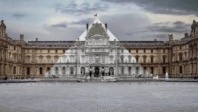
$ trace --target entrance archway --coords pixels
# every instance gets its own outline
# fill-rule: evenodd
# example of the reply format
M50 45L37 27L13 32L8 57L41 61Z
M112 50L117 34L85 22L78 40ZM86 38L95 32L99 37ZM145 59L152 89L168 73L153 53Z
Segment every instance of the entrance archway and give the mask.
M109 75L114 75L114 69L115 68L111 67L109 69Z
M83 67L81 67L81 73L84 77L85 73L85 68Z
M95 67L95 72L94 77L99 77L99 67Z

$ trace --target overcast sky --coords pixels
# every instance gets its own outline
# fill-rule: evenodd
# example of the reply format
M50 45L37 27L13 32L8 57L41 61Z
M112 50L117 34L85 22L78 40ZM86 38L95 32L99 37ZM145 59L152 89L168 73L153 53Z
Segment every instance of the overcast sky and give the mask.
M120 40L167 40L167 35L173 33L176 39L182 38L185 31L190 32L190 26L193 20L198 20L197 16L198 14L197 0L0 0L0 19L4 20L7 26L7 30L8 36L14 39L19 39L19 36L22 32L25 36L25 40L35 40L35 38L39 38L39 40L76 40L81 34L85 29L86 23L92 23L94 16L94 14L98 14L100 19L105 23L108 23L108 27L115 36Z

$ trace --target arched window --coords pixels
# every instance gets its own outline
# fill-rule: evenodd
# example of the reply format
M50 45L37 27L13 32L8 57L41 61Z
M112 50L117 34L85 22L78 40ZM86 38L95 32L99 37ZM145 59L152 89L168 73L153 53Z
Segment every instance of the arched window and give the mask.
M43 60L43 56L41 54L39 57L39 61L41 64Z
M47 63L50 63L51 61L51 56L49 54L47 57Z
M60 56L55 55L57 56L54 56L54 61L57 62L59 57Z
M85 75L85 68L83 67L81 67L81 74L84 75Z
M114 75L114 68L112 67L110 67L109 70L110 75Z

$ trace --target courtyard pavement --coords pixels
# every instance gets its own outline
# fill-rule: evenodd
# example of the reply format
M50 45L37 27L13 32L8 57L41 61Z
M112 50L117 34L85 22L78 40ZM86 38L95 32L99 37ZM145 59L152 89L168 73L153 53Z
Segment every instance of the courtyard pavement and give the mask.
M120 82L112 83L114 82L106 83L77 83L73 82L63 83L48 83L39 82L35 83L0 83L0 112L197 112L198 108L198 83L186 82Z

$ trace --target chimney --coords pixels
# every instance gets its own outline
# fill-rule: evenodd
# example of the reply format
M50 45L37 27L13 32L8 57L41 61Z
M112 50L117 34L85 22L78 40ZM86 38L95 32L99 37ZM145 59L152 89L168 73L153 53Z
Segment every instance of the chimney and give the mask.
M88 31L89 25L87 22L86 27L87 32Z
M20 34L20 40L24 40L24 34Z
M154 41L157 41L157 39L154 39Z
M186 39L188 37L188 33L186 33L184 35Z
M38 41L38 38L36 38L36 41Z
M108 26L106 22L105 24L105 28L107 31Z

